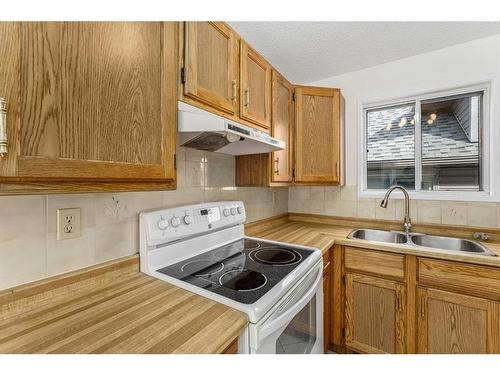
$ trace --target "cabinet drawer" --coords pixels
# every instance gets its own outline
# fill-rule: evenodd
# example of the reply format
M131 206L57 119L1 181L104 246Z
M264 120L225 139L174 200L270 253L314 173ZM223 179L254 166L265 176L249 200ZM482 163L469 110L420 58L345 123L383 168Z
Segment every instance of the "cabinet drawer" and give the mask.
M441 289L445 288L462 292L469 294L500 300L500 268L440 260L419 258L418 263L418 284L421 285L435 287Z
M350 247L345 247L345 268L351 270L386 276L400 280L404 280L405 272L405 256L403 255L386 253L382 252Z

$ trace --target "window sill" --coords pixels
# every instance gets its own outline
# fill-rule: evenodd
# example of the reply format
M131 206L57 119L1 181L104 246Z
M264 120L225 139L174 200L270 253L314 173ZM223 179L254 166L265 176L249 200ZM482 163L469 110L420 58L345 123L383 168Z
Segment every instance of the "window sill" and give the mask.
M493 195L487 192L465 192L449 191L451 192L443 191L408 191L411 200L425 200L448 201L465 201L469 202L473 201L480 202L496 202L497 200ZM383 198L387 190L358 190L358 198ZM399 191L395 190L391 195L391 198L404 199L403 194Z

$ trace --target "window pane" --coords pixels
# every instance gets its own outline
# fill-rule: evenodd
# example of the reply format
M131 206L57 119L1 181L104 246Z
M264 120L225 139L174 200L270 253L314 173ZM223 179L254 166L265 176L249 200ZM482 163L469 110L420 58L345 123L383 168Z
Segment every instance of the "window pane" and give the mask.
M422 152L422 190L477 191L481 189L480 182L480 150L479 137L481 125L481 92L472 94L442 98L430 101L421 102Z
M393 185L398 184L410 189L415 189L415 158L414 154L415 124L415 105L411 104L367 110L367 189L385 189Z

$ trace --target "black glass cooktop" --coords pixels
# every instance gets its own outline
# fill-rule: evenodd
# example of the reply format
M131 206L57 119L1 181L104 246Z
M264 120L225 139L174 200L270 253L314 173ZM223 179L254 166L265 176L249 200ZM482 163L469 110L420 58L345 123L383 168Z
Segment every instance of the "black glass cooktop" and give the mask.
M244 304L251 304L255 302L272 288L310 255L312 251L298 248L286 247L259 240L242 239L232 243L178 263L159 269L158 272L183 281L218 294Z

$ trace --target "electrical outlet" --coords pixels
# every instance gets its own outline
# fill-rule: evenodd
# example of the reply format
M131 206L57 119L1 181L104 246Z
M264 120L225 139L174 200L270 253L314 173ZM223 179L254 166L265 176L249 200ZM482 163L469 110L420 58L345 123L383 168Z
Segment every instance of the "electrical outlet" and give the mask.
M62 240L67 239L76 238L81 236L81 208L68 208L64 209L57 209L57 240Z

